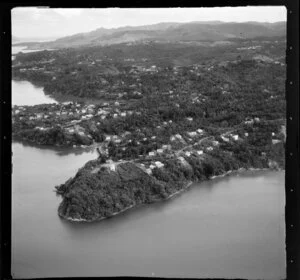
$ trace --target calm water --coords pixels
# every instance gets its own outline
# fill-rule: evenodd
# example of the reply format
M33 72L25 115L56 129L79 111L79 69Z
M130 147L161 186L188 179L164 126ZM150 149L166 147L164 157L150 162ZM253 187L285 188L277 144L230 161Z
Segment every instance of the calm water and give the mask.
M45 95L44 90L43 92L43 87L38 87L27 81L18 81L12 80L12 105L34 105L46 103L57 103L57 101L49 96ZM21 51L25 53L26 52L33 52L37 50L23 50L27 47L12 47L12 54L15 54ZM11 57L14 59L14 56Z
M57 101L49 96L45 95L42 87L38 87L27 81L16 81L12 80L12 105L34 105L46 103L57 103Z
M12 212L12 275L18 278L84 276L110 276L123 275L138 276L214 278L283 279L285 275L285 269L284 172L247 172L242 175L216 179L196 185L188 191L169 201L139 208L110 219L96 223L86 224L74 224L60 219L57 214L57 209L61 199L54 194L54 186L64 182L70 177L87 161L96 157L96 153L92 151L51 149L13 143ZM27 83L21 83L19 87L13 87L13 98L19 105L23 102L16 89L26 93Z
M57 214L57 208L61 199L53 193L54 186L63 182L71 176L87 161L96 157L94 151L77 154L44 149L13 143L13 202L12 269L14 277L44 277L135 275L164 277L236 277L274 279L284 278L285 274L284 186L284 172L247 172L242 175L217 179L196 185L186 192L167 202L143 207L105 221L89 224L74 224L60 219Z

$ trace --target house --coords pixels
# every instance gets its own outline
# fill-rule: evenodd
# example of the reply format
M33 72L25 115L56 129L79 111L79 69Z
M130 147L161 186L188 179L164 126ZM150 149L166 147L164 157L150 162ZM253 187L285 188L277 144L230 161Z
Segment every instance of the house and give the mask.
M221 139L226 142L229 142L229 139L221 135Z
M148 167L150 167L150 169L152 169L156 168L156 166L152 164Z
M239 136L237 135L232 135L232 137L235 141L239 139Z
M175 136L171 136L170 139L170 141L175 141L176 139L176 137Z
M159 154L163 153L164 150L162 149L157 149L157 153L161 153Z
M188 158L191 154L191 152L187 151L186 150L185 154Z
M67 132L72 133L76 132L75 131L73 128L69 128L65 130L67 130Z
M148 155L151 156L155 156L155 152L149 152Z
M190 117L185 118L189 121L193 121L193 119L194 118Z
M276 133L272 132L272 136L275 136L275 134Z
M281 140L276 139L272 139L272 144L276 144L281 142Z
M193 131L191 132L187 132L187 133L190 137L194 137L197 136L197 132Z
M120 104L120 103L116 101L114 104L115 106L119 106Z
M249 134L247 132L244 134L247 138Z
M213 147L209 146L208 148L207 146L207 151L212 151L213 149Z
M151 139L156 139L156 136L152 136Z
M157 168L161 168L165 165L159 161L156 161L155 164Z
M203 153L203 151L202 150L198 150L197 153L198 155L202 155Z
M152 170L149 168L150 169L145 169L146 173L150 175L152 174Z
M162 149L165 149L163 150L167 149L171 149L171 145L162 145Z
M126 112L122 112L120 115L123 117L126 117Z
M203 130L201 129L197 129L197 132L200 134L204 133L203 132Z
M213 146L215 146L219 145L219 142L217 141L212 141Z
M118 116L118 114L113 114L113 118L117 118Z
M255 117L254 120L256 122L260 122L260 119L257 117Z

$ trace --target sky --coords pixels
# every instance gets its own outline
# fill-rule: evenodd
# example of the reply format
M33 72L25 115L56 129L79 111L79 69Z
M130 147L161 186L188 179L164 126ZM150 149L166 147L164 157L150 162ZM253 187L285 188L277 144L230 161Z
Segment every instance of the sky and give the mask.
M257 7L251 6L246 7L227 7L205 8L116 8L96 9L89 8L85 9L79 8L48 8L26 7L14 8L12 11L12 35L23 38L57 38L83 32L88 32L101 27L108 28L114 28L124 26L135 26L153 24L161 22L180 22L203 21L245 22L248 21L269 22L286 21L286 8L283 6L261 6Z

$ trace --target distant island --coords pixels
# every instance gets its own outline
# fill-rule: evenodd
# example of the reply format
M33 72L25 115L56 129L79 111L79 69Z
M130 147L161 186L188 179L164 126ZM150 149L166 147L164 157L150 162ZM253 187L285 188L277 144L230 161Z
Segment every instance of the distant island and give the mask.
M243 168L265 168L278 169L285 168L285 132L286 128L285 75L285 23L267 24L250 23L240 24L225 24L217 23L165 24L148 27L145 34L145 27L108 30L101 29L85 35L81 34L57 40L47 46L61 48L56 50L17 54L12 64L12 78L18 80L27 80L44 88L45 93L59 100L70 99L70 102L12 107L13 125L12 130L14 139L45 145L72 147L83 147L93 145L98 148L99 158L85 164L74 177L55 189L64 198L58 210L60 216L71 221L94 221L109 217L136 206L166 199L183 190L193 182L205 180ZM99 45L95 38L101 33L105 40L116 40L108 46ZM141 40L119 41L115 38L129 38L127 34L143 35ZM84 36L88 44L77 44ZM148 34L158 36L155 40L149 39ZM210 34L211 38L202 37L205 31ZM70 44L68 48L63 47L69 39Z

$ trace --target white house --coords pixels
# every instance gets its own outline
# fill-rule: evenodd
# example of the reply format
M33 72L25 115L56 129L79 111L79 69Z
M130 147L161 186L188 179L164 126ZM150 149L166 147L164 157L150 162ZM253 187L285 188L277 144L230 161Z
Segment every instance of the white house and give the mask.
M214 148L210 146L208 147L207 148L208 151L212 151L213 149Z
M171 147L171 145L162 145L162 149L170 149Z
M155 156L155 152L151 151L153 152L149 152L148 155L151 156Z
M223 136L221 136L221 139L226 142L229 142L229 139Z
M157 149L157 153L163 153L164 150L162 149Z
M276 139L272 139L272 144L276 144L281 142L281 140Z
M237 135L232 135L232 137L235 141L239 139L239 136Z
M202 155L203 153L203 151L202 150L198 150L197 153L198 155Z
M148 167L150 167L150 169L152 169L156 168L156 166L152 164Z
M197 132L193 131L191 132L187 132L187 133L190 137L194 137L197 136Z
M146 173L150 175L152 174L152 170L149 168L150 169L145 169Z
M161 168L165 165L159 161L156 161L155 164L157 168Z
M176 137L175 136L171 136L170 139L170 141L175 141L176 139Z

